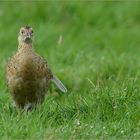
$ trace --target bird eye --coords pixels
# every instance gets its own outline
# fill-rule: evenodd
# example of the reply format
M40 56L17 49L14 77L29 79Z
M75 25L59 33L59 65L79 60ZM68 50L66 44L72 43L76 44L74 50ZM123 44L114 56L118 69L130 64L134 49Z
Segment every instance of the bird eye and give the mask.
M33 30L31 30L31 34L33 37Z
M20 32L23 34L26 32L22 31Z

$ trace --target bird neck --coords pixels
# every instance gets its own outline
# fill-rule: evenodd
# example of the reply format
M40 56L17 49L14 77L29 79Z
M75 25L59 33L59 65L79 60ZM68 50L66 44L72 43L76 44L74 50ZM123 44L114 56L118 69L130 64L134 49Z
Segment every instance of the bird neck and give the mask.
M18 48L19 52L20 51L24 50L33 51L33 44L31 43L27 44L29 43L19 43Z

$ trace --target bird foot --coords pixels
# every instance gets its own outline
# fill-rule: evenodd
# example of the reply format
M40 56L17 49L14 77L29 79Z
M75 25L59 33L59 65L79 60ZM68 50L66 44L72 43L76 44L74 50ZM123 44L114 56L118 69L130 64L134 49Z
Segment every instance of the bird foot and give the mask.
M29 103L24 107L25 111L30 112L32 111L33 107L31 103Z

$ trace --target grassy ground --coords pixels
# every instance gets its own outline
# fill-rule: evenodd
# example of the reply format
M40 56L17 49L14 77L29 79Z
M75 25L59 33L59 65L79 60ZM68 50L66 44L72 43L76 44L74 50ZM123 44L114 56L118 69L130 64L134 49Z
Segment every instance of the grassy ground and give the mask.
M140 138L140 2L60 2L55 1L51 2L0 2L0 88L0 138L7 139L16 139L20 138L29 139L84 139L103 138L126 139L130 138L136 139ZM63 82L67 86L69 91L67 95L59 92L55 86L52 87L52 92L48 91L48 96L43 104L31 113L24 113L20 116L17 116L16 109L12 106L13 102L6 86L5 69L7 60L17 49L17 35L20 27L27 24L32 26L34 28L35 36L35 43L34 43L36 51L43 56L46 57L53 71ZM60 38L62 39L61 43L57 43Z

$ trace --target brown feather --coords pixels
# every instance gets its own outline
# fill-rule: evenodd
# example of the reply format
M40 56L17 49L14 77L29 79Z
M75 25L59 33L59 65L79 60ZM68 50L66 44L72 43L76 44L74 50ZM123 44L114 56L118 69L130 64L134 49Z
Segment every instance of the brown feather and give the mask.
M14 99L17 106L22 108L24 107L26 103L39 103L43 101L46 93L48 89L48 86L49 82L53 75L52 74L50 69L49 68L46 60L34 52L34 51L31 46L25 45L25 44L19 46L19 49L15 55L10 59L7 65L7 79L8 85L10 92Z

